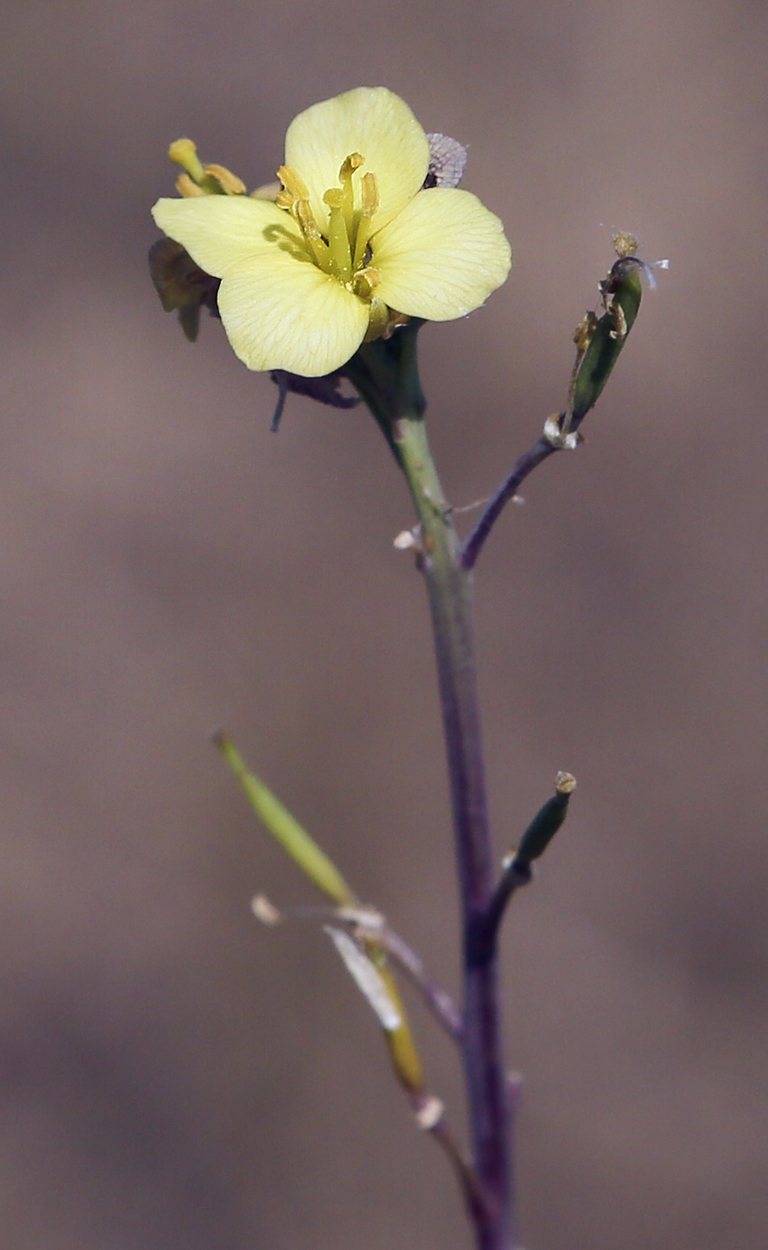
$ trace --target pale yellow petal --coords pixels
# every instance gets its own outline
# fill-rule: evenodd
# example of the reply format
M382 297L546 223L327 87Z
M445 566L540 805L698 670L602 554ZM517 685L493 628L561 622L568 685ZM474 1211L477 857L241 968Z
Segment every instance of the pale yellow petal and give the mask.
M320 376L340 368L359 347L368 326L368 308L360 299L312 264L295 260L290 254L273 249L269 254L241 262L225 273L218 294L218 306L227 335L236 354L250 368L256 370L283 369L307 377Z
M183 246L201 269L214 276L221 277L231 266L251 257L273 254L282 242L284 247L302 248L296 224L288 213L271 202L242 196L205 195L192 198L159 200L152 211L156 223L165 233Z
M322 200L324 192L339 185L339 169L346 157L358 151L365 159L365 163L354 177L354 185L359 189L361 175L367 172L376 175L380 197L380 207L374 219L374 229L378 229L400 211L422 186L429 168L429 145L425 132L406 103L386 88L358 88L312 106L294 119L286 134L286 164L297 170L310 190L312 208L318 223L327 222L328 210Z
M481 305L507 278L511 264L511 251L500 220L472 194L458 189L434 188L419 193L398 216L372 240L373 258L371 263L382 275L376 293L387 305L409 315L437 321L448 320L465 315Z

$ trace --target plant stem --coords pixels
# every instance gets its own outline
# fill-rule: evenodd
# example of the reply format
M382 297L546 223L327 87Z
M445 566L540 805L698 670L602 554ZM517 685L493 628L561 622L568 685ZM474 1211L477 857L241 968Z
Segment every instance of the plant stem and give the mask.
M505 506L515 495L518 488L532 471L559 448L542 436L529 450L521 455L511 471L491 498L474 529L465 541L461 557L462 566L469 571L475 566L481 550L492 528Z
M425 579L430 603L449 774L461 905L463 949L463 1021L462 1044L474 1169L484 1202L470 1206L478 1250L512 1250L514 1243L510 1100L503 1059L497 947L478 941L496 881L490 834L479 708L472 618L471 571L461 566L462 547L429 450L423 418L425 404L419 383L416 356L417 324L411 323L386 342L379 340L363 347L347 368L348 376L372 411L406 477L419 519L419 565Z
M386 922L378 932L378 938L382 946L395 964L401 969L421 995L436 1019L454 1042L460 1042L463 1028L463 1020L461 1012L450 996L427 972L422 961L416 953Z
M512 1246L509 1116L502 1048L497 950L480 950L474 938L482 924L494 889L495 877L489 826L472 623L471 575L460 567L461 546L429 452L423 420L401 416L394 424L393 435L420 520L424 554L421 562L430 602L450 783L462 912L464 993L463 998L463 1049L474 1164L488 1204L482 1222L477 1225L478 1250L509 1250Z

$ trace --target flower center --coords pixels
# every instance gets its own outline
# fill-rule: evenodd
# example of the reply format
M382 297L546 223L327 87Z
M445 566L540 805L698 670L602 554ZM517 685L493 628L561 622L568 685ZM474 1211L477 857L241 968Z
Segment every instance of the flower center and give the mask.
M283 165L277 172L283 186L276 199L277 204L291 213L298 225L303 238L307 257L324 272L338 281L359 297L370 302L380 279L378 271L370 266L369 238L372 219L380 204L376 176L372 173L365 173L355 180L355 175L364 163L364 156L353 152L343 162L339 171L339 186L326 191L322 199L329 209L326 231L322 230L312 211L308 189L296 169Z

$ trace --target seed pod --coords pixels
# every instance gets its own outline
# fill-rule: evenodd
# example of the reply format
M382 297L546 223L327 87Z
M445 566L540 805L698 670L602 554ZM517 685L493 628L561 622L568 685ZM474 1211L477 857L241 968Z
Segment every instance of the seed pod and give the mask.
M526 870L535 859L542 855L566 818L570 797L576 785L576 780L570 773L562 772L556 777L556 792L542 807L524 833L513 860L518 869Z
M605 312L591 329L588 341L574 379L570 429L575 431L584 417L597 401L620 354L638 311L642 295L640 276L645 264L634 256L625 256L617 260L600 286Z

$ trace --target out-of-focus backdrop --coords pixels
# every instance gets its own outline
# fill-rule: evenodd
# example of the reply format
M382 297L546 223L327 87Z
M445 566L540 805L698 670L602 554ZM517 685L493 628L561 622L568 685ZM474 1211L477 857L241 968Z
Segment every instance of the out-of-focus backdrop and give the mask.
M637 231L645 258L671 257L576 455L558 455L533 477L488 544L476 582L492 800L500 857L549 793L558 768L579 777L571 818L531 888L516 899L504 939L509 1063L526 1074L518 1147L522 1243L534 1250L764 1250L768 1233L768 956L765 743L768 726L766 548L766 7L743 0L588 0L585 4L386 0L377 5L230 0L8 0L2 21L2 409L0 472L2 819L0 938L0 1207L4 1244L16 1250L391 1250L419 1245L459 1250L471 1242L451 1177L434 1144L416 1131L388 1071L377 1027L322 934L307 923L267 932L249 916L249 897L262 888L279 903L313 903L313 892L262 833L208 741L213 727L226 724L260 772L453 990L457 985L455 892L441 740L422 586L392 538L411 521L408 497L371 418L290 398L279 435L269 433L274 387L235 361L218 324L205 317L194 348L160 307L146 273L151 203L174 186L167 143L184 134L253 186L274 176L288 122L305 106L355 85L387 85L406 98L423 124L469 144L466 185L503 218L516 255L511 281L467 321L425 328L421 339L432 436L450 498L459 506L486 495L562 402L573 355L572 333L612 260L612 230ZM433 1087L461 1122L460 1090L447 1041L415 1010Z

